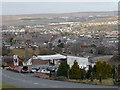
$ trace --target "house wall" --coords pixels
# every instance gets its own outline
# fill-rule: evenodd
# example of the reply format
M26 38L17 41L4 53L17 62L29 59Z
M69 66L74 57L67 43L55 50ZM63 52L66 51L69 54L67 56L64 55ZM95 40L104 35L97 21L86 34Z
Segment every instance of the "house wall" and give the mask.
M9 66L13 67L14 65L14 63L12 62L7 62L6 61L5 66Z
M9 62L5 62L5 66L9 66L14 67L14 62L12 61L7 61ZM18 58L19 62L19 65L23 65L23 61L21 60L19 59L21 58Z
M75 59L78 63L80 68L84 68L84 67L88 68L88 65L90 65L89 61L88 63L88 58L78 57L71 56L67 56L67 63L70 67L71 68L74 63Z

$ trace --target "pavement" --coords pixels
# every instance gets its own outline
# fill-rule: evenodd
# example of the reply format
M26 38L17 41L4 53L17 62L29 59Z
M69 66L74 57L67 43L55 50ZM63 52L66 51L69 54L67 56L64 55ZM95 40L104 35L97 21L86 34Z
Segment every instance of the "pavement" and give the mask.
M116 86L107 86L91 85L79 83L68 82L60 81L53 80L43 79L35 77L34 76L32 73L25 73L27 74L18 73L11 71L6 70L2 70L2 82L16 87L19 88L119 88Z

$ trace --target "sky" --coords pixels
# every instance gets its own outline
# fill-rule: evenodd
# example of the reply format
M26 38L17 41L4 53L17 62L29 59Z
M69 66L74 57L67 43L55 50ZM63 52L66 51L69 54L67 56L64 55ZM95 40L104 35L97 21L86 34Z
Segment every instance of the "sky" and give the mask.
M0 0L3 2L118 2L120 0Z
M13 15L28 14L39 14L54 13L64 13L79 12L89 12L96 11L94 12L105 11L117 11L118 9L118 3L116 2L5 2L5 0L2 4L2 15ZM114 0L110 0L108 1L112 1Z

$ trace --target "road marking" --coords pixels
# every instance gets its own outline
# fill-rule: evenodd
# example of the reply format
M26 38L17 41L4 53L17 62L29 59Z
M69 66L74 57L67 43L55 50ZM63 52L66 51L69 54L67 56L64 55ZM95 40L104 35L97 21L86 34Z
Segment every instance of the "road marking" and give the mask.
M40 84L38 83L33 83L36 84Z

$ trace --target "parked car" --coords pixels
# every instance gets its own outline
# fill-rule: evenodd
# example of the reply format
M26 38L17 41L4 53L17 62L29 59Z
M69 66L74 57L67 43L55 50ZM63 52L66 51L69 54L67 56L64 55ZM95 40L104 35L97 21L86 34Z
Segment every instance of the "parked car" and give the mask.
M21 73L28 73L29 72L28 67L29 66L23 66L22 70L21 68Z
M42 72L41 71L41 69L37 70L38 73Z
M33 67L32 67L30 71L32 73L36 72L37 70L37 68Z
M49 74L51 72L45 69L40 70L40 69L36 72L46 73L44 74Z
M50 71L55 72L55 67L53 66L51 66L47 69Z
M55 73L57 73L58 69L57 67L55 70Z

